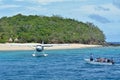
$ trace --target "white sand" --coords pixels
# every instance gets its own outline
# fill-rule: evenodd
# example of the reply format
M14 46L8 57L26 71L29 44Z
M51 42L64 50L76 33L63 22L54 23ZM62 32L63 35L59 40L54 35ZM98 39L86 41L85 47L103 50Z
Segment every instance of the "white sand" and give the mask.
M22 44L24 43L20 44L14 43L16 44L10 43L6 43L4 44L0 44L0 51L13 50L34 50L35 47L32 46L37 44L39 43L26 43ZM57 44L51 47L45 47L45 50L49 50L58 49L71 49L80 48L84 48L97 47L101 47L101 45L93 45L79 44ZM31 45L31 46L30 47L30 45Z

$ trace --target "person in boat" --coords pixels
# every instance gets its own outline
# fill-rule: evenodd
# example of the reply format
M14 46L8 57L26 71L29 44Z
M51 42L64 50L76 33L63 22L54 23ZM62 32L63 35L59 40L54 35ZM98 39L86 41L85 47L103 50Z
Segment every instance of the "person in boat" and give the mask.
M110 63L111 62L110 59L107 59L107 63Z
M101 61L101 58L95 58L97 59L94 61L99 62Z
M101 62L110 63L114 64L114 63L113 59L101 58L96 58L95 62L96 61L97 62Z
M114 64L114 63L113 59L107 59L107 63L111 63Z
M96 58L96 62L106 62L108 60L105 58Z
M112 60L111 58L111 63L114 64L113 58Z
M93 61L93 54L90 54L90 61Z

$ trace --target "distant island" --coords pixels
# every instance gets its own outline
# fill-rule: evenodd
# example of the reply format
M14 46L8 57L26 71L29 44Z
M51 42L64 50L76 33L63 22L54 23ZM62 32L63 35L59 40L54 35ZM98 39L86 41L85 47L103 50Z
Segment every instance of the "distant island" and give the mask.
M90 44L100 44L100 45L105 43L105 36L101 30L96 26L92 23L88 22L84 23L73 19L65 18L55 15L54 15L50 17L46 16L31 15L25 16L27 15L18 14L11 17L2 17L0 20L0 43L12 42L21 43L30 43L34 42L35 43L41 43L43 40L46 43L73 43Z
M107 42L107 45L110 46L120 46L120 42Z

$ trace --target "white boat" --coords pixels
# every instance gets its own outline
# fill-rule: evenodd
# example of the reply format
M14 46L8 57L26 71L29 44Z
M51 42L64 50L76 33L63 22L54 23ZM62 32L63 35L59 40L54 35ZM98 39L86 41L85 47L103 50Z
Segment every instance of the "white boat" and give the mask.
M34 54L36 53L32 54L32 56L37 57L45 57L49 55L47 54Z
M84 59L87 63L91 64L104 65L113 65L113 63L111 62L98 62L94 60L92 61L89 60L91 59Z

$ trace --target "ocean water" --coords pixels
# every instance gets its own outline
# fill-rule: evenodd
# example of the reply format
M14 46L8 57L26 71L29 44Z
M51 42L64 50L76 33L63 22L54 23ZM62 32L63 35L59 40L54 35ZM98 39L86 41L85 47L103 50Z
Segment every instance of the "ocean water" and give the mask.
M120 47L104 47L102 48L89 48L79 49L61 50L48 50L44 52L48 54L48 56L46 57L33 57L32 55L33 51L0 51L0 80L120 80ZM113 58L115 62L115 64L110 66L106 65L95 65L89 64L84 61L85 58L89 58L90 53L93 53L94 57L100 57Z

